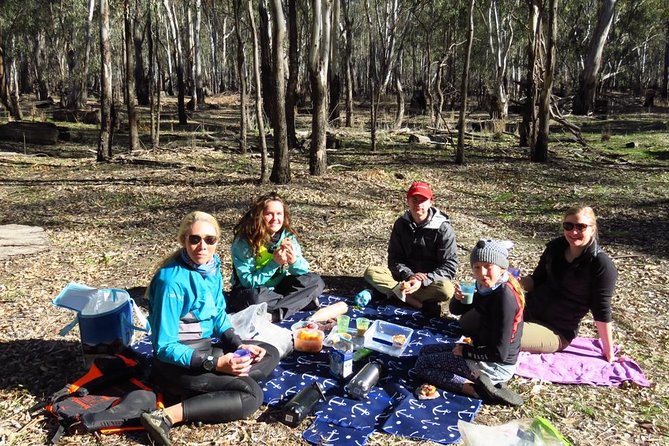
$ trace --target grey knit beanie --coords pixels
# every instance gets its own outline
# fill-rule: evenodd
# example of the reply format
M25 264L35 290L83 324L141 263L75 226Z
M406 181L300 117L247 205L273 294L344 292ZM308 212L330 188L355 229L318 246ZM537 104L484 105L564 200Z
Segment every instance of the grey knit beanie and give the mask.
M483 262L492 263L497 265L504 269L507 269L509 265L508 256L509 254L507 246L508 242L505 242L497 240L479 240L476 245L472 250L470 256L470 264L472 265L477 262Z

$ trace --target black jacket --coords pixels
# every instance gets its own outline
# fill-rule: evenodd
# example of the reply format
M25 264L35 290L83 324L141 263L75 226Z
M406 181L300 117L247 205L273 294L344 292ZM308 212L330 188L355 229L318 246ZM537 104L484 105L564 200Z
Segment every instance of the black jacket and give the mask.
M478 332L472 334L473 345L463 345L463 358L480 361L497 362L508 364L515 364L518 358L523 328L522 306L519 298L512 288L511 283L507 282L485 295L475 292L473 304L464 304L453 298L450 303L450 310L453 314L460 315L468 311L474 310L480 315L481 321Z
M436 281L451 280L455 275L458 267L457 250L455 235L447 215L433 206L430 210L430 216L422 225L418 225L413 221L410 211L406 211L394 224L390 238L388 250L388 266L395 280L401 281L406 280L417 272L427 273L428 279L423 282L423 286L427 286Z
M527 302L525 310L525 321L535 322L545 326L556 332L570 342L577 336L580 322L587 312L591 311L595 321L608 322L612 321L611 302L617 278L617 270L609 256L601 250L597 242L593 241L580 256L570 263L566 261L564 254L568 246L567 240L562 236L548 243L533 274L534 290L527 294Z

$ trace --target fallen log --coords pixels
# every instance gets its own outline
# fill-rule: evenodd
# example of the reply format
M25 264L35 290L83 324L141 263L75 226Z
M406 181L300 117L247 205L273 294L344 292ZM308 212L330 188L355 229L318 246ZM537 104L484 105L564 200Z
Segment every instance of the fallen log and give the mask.
M57 121L74 122L88 124L92 124L96 125L101 123L100 110L73 110L59 109L53 111L53 119Z
M0 140L8 141L23 142L32 144L51 145L57 144L60 131L54 123L46 122L34 122L14 121L0 126Z

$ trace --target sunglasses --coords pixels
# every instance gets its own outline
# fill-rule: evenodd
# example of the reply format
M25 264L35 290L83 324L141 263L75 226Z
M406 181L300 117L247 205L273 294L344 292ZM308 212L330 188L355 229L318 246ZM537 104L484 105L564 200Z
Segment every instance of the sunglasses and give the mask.
M582 232L587 228L591 226L587 224L581 223L563 222L562 225L563 229L569 231L576 229L581 232Z
M211 235L207 236L193 235L193 234L188 236L188 243L191 245L196 245L200 244L201 241L204 240L205 244L210 245L215 245L218 241L218 237L216 236Z

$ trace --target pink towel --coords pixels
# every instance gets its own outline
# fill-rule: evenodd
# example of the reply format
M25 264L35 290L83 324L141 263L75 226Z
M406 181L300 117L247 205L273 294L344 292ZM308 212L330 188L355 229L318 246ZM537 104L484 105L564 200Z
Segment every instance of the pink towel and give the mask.
M554 383L569 384L587 384L603 386L619 386L625 381L631 381L640 386L649 387L650 383L637 363L632 359L625 357L619 357L612 363L607 362L602 354L599 339L583 338L577 337L565 350L551 354L533 354L525 352L520 352L516 375L527 378L536 378ZM616 346L614 350L617 356L620 349Z

